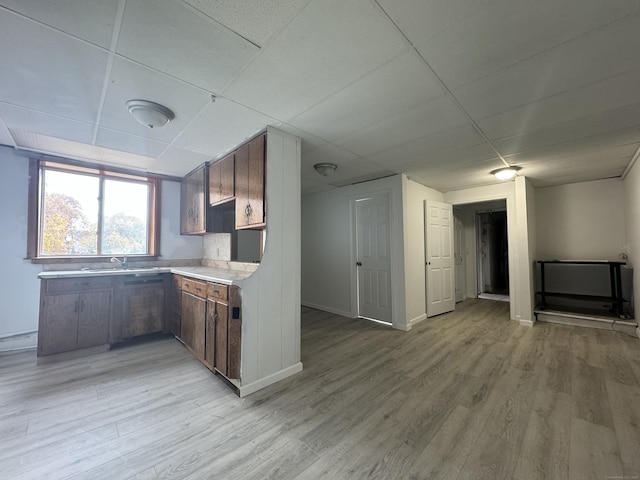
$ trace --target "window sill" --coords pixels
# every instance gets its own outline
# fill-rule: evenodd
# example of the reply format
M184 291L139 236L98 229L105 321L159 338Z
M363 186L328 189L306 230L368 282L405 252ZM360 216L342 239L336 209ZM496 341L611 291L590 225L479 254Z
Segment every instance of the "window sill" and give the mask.
M118 255L96 256L84 256L62 257L56 257L52 256L27 258L33 264L52 264L75 263L108 263L112 257L121 258L125 255L120 254ZM126 256L129 263L134 263L140 261L150 261L157 260L159 256L149 255L126 255Z

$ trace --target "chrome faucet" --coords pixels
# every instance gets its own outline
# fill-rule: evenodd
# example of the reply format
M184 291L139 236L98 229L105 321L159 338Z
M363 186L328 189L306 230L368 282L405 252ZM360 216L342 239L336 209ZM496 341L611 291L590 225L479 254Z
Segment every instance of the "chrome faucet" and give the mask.
M110 262L113 263L117 263L121 265L123 269L127 269L128 267L128 260L126 256L125 257L124 255L123 260L119 260L119 259L115 257L111 257Z

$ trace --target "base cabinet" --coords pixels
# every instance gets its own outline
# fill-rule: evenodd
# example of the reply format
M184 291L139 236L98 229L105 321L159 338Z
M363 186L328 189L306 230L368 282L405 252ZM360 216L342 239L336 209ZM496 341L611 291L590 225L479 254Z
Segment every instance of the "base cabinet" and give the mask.
M126 275L120 276L115 279L115 298L116 312L112 326L110 343L115 343L135 337L148 334L162 332L164 328L164 292L165 288L163 274L156 275L132 276Z
M110 278L74 278L70 279L52 279L42 280L37 353L39 357L90 347L107 344L109 340L109 328L112 310L112 290Z
M201 360L204 358L205 344L206 300L198 297L183 290L182 295L181 333L180 338L185 345L190 349L197 358Z

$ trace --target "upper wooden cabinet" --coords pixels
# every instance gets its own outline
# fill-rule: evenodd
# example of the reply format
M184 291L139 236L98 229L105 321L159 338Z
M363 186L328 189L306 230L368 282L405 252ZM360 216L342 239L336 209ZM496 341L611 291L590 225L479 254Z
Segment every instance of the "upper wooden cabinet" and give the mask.
M236 212L236 229L251 228L264 228L265 224L265 204L264 200L265 184L265 146L266 134L262 134L242 146L236 151L235 168Z
M206 165L204 164L182 179L181 188L180 233L183 235L204 234L206 231L206 182L207 172Z
M234 177L235 169L235 158L233 153L209 165L209 204L212 206L220 204L234 199L235 193L235 181Z

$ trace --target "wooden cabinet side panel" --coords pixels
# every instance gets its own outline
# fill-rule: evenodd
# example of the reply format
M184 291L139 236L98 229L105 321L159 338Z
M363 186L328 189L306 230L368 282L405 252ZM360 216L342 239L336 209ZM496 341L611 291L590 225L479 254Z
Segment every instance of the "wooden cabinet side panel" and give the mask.
M44 295L42 298L42 312L39 324L38 337L38 356L41 356L75 350L77 343L79 297L78 294L65 294L61 295Z
M109 327L111 319L111 307L112 291L108 291L87 292L79 295L79 306L77 336L77 349L101 345L109 344Z
M230 288L229 296L228 317L228 339L227 343L228 347L227 357L228 359L227 376L232 379L239 379L241 368L241 348L242 326L241 304L240 289L235 286Z
M228 333L228 329L227 325L228 319L228 305L225 303L217 301L216 306L215 335L215 368L223 374L228 376L228 364L227 355L228 349L227 345Z
M214 369L215 349L215 328L216 306L214 300L209 299L207 300L206 319L205 329L204 362L209 369Z

